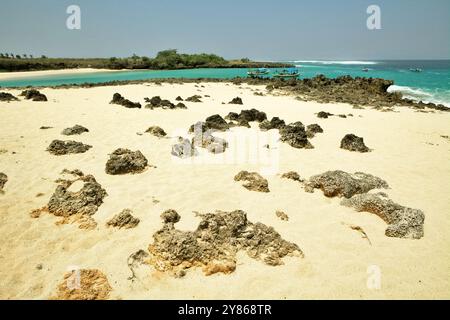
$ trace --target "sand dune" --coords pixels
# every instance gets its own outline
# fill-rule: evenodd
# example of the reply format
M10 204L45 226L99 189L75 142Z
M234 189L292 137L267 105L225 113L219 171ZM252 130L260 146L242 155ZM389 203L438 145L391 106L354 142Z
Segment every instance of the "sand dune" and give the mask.
M450 213L449 180L450 141L443 136L450 136L450 114L441 112L425 113L399 107L393 112L382 112L369 108L357 110L346 104L323 104L299 101L290 96L254 96L255 89L265 92L265 87L216 83L166 84L162 83L88 88L42 89L49 102L20 101L0 102L0 169L8 176L0 198L0 299L47 299L55 296L65 273L73 267L101 270L112 289L109 298L134 299L336 299L415 299L450 298ZM177 278L146 265L137 266L134 282L128 279L132 274L127 263L129 256L141 249L146 251L153 240L153 234L164 226L159 214L169 209L175 209L182 219L175 226L181 231L195 230L201 219L194 214L241 210L247 213L248 220L271 226L288 242L297 244L305 257L289 256L283 258L284 265L271 266L250 257L243 251L237 252L235 272L204 276L201 268L190 269L183 278ZM283 173L295 171L304 179L330 170L370 173L387 181L391 188L383 190L394 202L421 210L425 213L424 236L417 240L393 238L385 235L386 224L380 217L340 205L341 198L326 198L321 192L306 193L300 182L282 178ZM188 130L191 125L215 114L222 115L251 108L264 111L270 119L277 116L288 123L300 121L305 125L318 124L325 131L309 139L314 149L298 149L279 141L278 129L261 133L256 123L251 123L251 128L235 127L228 132L213 133L218 137L227 140L229 145L223 154L213 154L200 147L196 158L179 159L170 153L177 136L190 137ZM51 214L43 214L38 218L32 218L29 213L48 204L64 169L78 169L93 176L108 194L92 217L98 225L92 230L79 229L77 224L54 225L60 219ZM110 175L104 171L110 154L119 148L141 151L151 166L136 174ZM129 100L145 105L144 97L160 96L173 102L178 95L184 98L197 94L202 96L202 103L184 102L188 109L130 109L109 103L116 91ZM45 150L56 139L78 141L93 147L84 153L55 156ZM246 189L233 178L241 171L257 172L267 180L270 192L257 192ZM109 228L105 224L124 209L130 209L140 222L135 228ZM341 138L351 133L363 138L371 153L352 152L340 148ZM60 132L77 124L90 130L79 135L65 136ZM145 132L151 126L160 126L168 135L160 138ZM354 116L319 119L316 114L321 111ZM378 269L381 273L379 289L367 286ZM237 96L242 97L243 105L227 104ZM279 219L277 211L285 213L290 219ZM20 90L6 90L18 97Z

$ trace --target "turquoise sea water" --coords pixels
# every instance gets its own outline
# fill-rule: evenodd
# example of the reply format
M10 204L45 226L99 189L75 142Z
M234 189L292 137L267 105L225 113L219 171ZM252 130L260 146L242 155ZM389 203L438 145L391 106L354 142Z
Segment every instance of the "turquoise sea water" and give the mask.
M290 61L300 68L300 78L310 78L320 74L333 78L344 75L380 78L394 80L395 84L388 91L401 91L405 97L428 102L442 103L450 107L450 60L430 61L296 61ZM136 80L166 78L213 78L230 79L236 77L246 77L248 69L242 68L234 69L197 69L154 71L148 70L92 73L86 74L42 76L0 81L0 87L50 86L66 84L97 83L119 80ZM423 72L412 72L409 68L421 68ZM363 68L370 69L364 73Z

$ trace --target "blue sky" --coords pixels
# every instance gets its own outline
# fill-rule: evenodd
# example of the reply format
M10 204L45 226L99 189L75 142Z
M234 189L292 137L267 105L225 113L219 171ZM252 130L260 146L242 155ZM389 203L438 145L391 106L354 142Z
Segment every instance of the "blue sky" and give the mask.
M186 53L201 52L216 53L227 58L249 57L253 59L276 60L328 59L334 60L417 59L450 59L450 1L446 0L228 0L132 0L125 1L112 0L0 0L0 52L24 53L38 55L43 54L54 57L94 57L127 56L134 54L152 56L161 49L174 48ZM366 26L367 15L366 10L371 3L381 7L382 30L368 30ZM67 18L66 8L73 3L81 7L81 30L68 30L65 23Z

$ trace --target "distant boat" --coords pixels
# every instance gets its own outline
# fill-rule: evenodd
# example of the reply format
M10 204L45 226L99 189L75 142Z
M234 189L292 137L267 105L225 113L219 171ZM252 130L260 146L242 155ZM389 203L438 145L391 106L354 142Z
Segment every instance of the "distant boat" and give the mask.
M300 75L298 69L296 68L292 68L288 69L285 69L280 72L275 73L273 76L275 78L280 78L285 79L296 78Z
M418 68L410 68L409 70L412 72L419 72L417 73L424 71L422 69Z
M248 76L252 78L257 78L262 77L269 74L271 72L266 68L259 68L255 70L249 70L247 73Z
M363 72L367 72L370 70L367 68L363 68L362 70Z

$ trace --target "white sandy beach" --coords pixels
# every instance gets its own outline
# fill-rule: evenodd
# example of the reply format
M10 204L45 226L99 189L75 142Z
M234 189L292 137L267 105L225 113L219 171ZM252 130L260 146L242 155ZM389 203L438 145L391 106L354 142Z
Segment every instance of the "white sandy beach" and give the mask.
M19 79L33 77L60 75L83 74L87 73L108 72L114 72L119 70L102 69L86 68L80 68L76 69L71 69L51 70L37 71L15 72L0 72L0 80L6 80Z
M0 299L47 299L52 296L70 266L100 270L107 276L112 289L110 299L423 299L450 298L450 140L441 136L450 136L450 112L423 113L399 107L393 112L382 112L368 108L356 109L346 104L323 104L299 101L290 96L254 96L254 89L266 92L263 86L234 85L230 83L174 84L162 83L104 87L39 90L48 97L49 102L0 102L0 155L0 172L7 174L8 180L0 197ZM139 269L139 280L131 283L127 257L141 248L146 250L153 240L152 235L163 226L159 216L165 209L175 209L182 217L176 228L183 230L195 230L199 221L193 212L244 210L251 221L273 226L283 238L298 245L306 256L284 258L285 265L273 267L250 258L243 252L238 255L237 267L234 273L205 276L200 269L190 269L183 278L176 278L147 266ZM310 140L315 149L295 149L284 143L271 143L275 172L271 174L257 163L242 160L235 163L193 163L176 161L170 153L173 139L159 139L144 132L149 126L160 126L172 137L186 134L190 125L214 114L225 116L230 112L251 108L266 112L269 119L277 115L287 123L299 121L306 125L318 123L325 131ZM297 182L280 178L284 172L297 171L303 179L329 170L371 173L387 181L391 188L385 191L392 200L405 206L420 209L425 213L425 235L420 241L385 237L386 223L377 216L340 206L340 199L326 198L319 189L310 195ZM96 230L80 230L77 224L56 225L57 217L46 213L37 219L29 216L32 210L45 206L57 186L55 182L63 169L77 169L94 176L109 194L93 217L98 224ZM140 150L154 167L135 175L112 176L105 173L105 164L109 154L119 147ZM144 97L160 96L174 102L177 96L208 95L201 103L185 102L188 110L131 109L109 104L115 92L144 105ZM258 171L269 181L270 193L250 192L232 178L241 170ZM87 153L54 157L45 150L53 139L80 141L93 146ZM105 222L125 208L130 208L141 223L135 228L124 230L106 228ZM365 154L350 152L339 148L342 137L349 132L361 136L373 151ZM254 123L252 128L232 128L234 137L226 136L231 146L225 153L234 152L234 141L243 140L259 130ZM371 266L378 266L381 272L381 289L369 289L367 283ZM90 131L79 136L66 137L60 134L62 130L77 124L87 127ZM353 114L353 117L318 119L316 115L320 110L338 114ZM371 245L356 231L347 224L361 226L370 238ZM243 106L225 104L237 95L243 99ZM274 213L282 209L289 217L289 221L282 221ZM264 141L248 142L262 153ZM202 153L199 158L209 159L222 156ZM2 90L18 96L20 90ZM40 131L41 125L54 128ZM32 73L47 76L47 71ZM6 78L10 74L0 74L0 79ZM76 72L89 72L85 68Z

